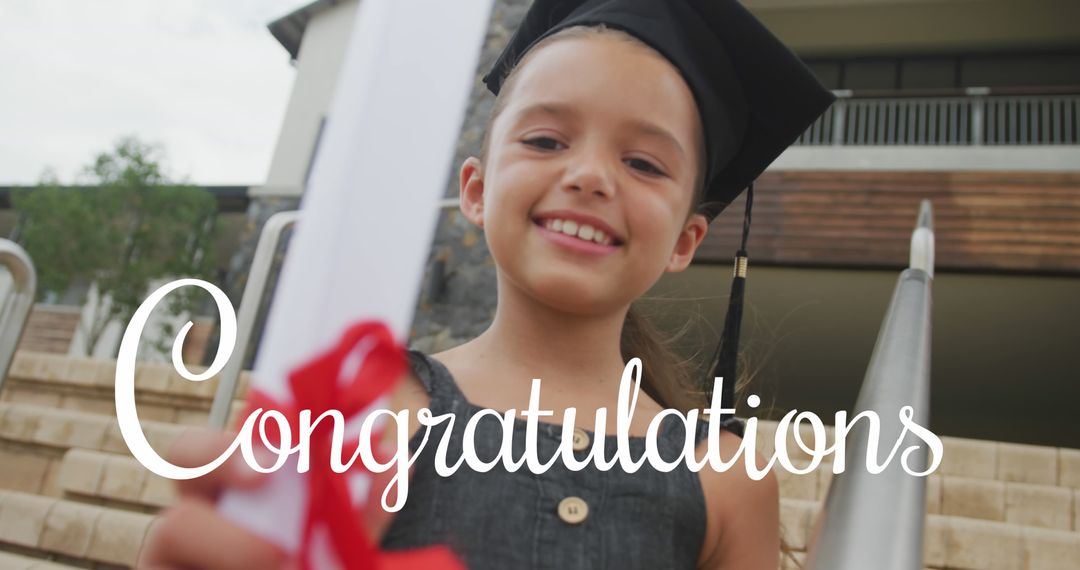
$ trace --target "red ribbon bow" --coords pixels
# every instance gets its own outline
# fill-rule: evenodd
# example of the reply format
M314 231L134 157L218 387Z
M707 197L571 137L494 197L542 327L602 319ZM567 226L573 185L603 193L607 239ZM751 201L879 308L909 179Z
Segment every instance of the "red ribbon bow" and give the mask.
M312 422L329 410L337 409L346 420L366 410L401 378L406 368L405 348L395 342L391 331L380 321L363 321L348 328L336 346L290 373L289 382L294 402L284 405L258 390L252 390L245 419L257 408L278 410L286 417L294 434L299 433L299 411L310 410ZM348 570L465 570L464 566L448 547L440 545L408 550L384 551L371 541L349 490L346 473L334 473L330 463L333 425L328 417L314 428L310 441L310 470L307 475L308 497L299 559L302 570L313 569L313 539L317 530L322 529L340 563ZM360 442L346 442L341 451L343 457L353 457ZM281 441L274 422L267 422L267 437ZM382 429L372 435L372 450L381 437ZM366 468L361 461L356 461L351 469ZM355 363L355 372L342 369ZM349 371L351 378L341 376Z

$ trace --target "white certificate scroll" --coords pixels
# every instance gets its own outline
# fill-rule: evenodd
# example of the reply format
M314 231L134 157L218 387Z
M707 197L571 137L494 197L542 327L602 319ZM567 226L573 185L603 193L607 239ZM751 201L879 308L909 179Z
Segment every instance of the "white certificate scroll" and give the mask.
M302 200L299 220L285 261L255 365L255 386L278 401L291 401L286 382L288 372L334 344L348 325L364 318L384 320L400 342L406 341L425 263L433 236L440 202L453 157L493 0L361 0L309 185ZM285 465L259 493L229 493L219 506L224 515L292 552L298 549L306 497L302 476ZM356 489L366 488L366 478L361 472L349 482Z

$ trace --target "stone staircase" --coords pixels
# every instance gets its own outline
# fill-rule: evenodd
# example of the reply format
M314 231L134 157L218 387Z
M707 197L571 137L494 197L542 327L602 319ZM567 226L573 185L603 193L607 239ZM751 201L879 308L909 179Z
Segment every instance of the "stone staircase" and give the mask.
M946 437L942 437L945 452L941 466L927 481L927 523L924 538L924 563L928 568L977 570L988 569L1080 569L1080 450ZM796 475L778 468L782 499L781 513L787 539L793 548L803 550L814 521L825 499L832 477L832 465L827 463L807 475ZM773 441L776 423L763 423L759 428L759 441ZM794 454L799 449L789 437L789 449L797 466L804 467L809 464L809 456ZM803 430L803 441L813 441L811 430ZM828 445L833 445L832 429L827 427ZM761 445L759 450L771 453L771 446Z
M51 353L19 351L16 355L0 398L0 526L0 569L77 568L111 569L132 567L155 514L174 500L172 482L148 472L129 453L115 418L113 387L116 361L68 357ZM165 454L174 439L190 426L205 426L216 383L210 382L189 382L173 372L171 364L142 363L136 370L136 399L144 433L154 449ZM246 389L247 374L241 376L240 390Z
M129 453L115 421L113 403L114 362L23 351L16 354L0 403L0 569L131 568L156 513L174 500L172 482L149 473ZM1080 569L1080 451L1074 450L944 437L945 455L941 468L928 478L925 566L935 569ZM145 363L136 370L136 395L139 413L148 442L162 454L186 426L205 425L215 382L187 382L172 371L171 365ZM786 540L802 561L807 539L831 481L831 465L825 464L810 474L796 476L778 468L782 497L781 512ZM776 423L763 422L758 426L762 453L770 453ZM795 462L805 466L809 457L794 455L798 446L789 444ZM795 561L785 560L785 568L797 568Z

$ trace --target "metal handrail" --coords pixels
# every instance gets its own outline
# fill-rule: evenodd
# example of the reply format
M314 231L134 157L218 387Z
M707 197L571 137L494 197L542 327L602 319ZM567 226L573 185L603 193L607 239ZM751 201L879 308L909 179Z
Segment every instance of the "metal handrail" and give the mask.
M904 471L899 461L900 452L879 475L868 472L862 459L867 452L869 428L866 421L858 421L847 434L845 451L848 463L844 472L834 475L817 528L808 545L807 569L850 570L872 568L879 570L914 570L923 568L923 544L925 517L926 477L913 476ZM927 427L929 414L931 314L934 247L931 204L923 199L912 241L911 266L901 273L878 337L852 417L864 411L873 411L880 419L879 441L887 454L904 430L897 412L906 405L913 408L912 422ZM918 446L907 465L914 471L926 470L928 453L925 443L908 433L898 449Z
M209 423L210 427L224 428L227 421L231 405L235 398L238 381L256 320L260 308L272 265L274 254L284 230L295 223L299 217L299 211L287 211L275 214L266 221L258 242L241 301L237 317L237 336L233 356L219 375L219 383L211 408ZM446 198L440 201L440 208L444 210L457 208L459 204L458 198Z
M36 288L36 271L30 257L23 248L13 241L0 238L0 264L8 270L12 277L12 291L5 303L0 323L0 391L2 389L17 347L34 304Z
M277 247L284 231L295 223L299 217L299 211L286 211L273 214L265 223L258 242L237 315L237 333L235 347L231 357L218 376L218 385L209 416L209 425L213 427L224 428L235 396L239 377L257 316L262 303Z

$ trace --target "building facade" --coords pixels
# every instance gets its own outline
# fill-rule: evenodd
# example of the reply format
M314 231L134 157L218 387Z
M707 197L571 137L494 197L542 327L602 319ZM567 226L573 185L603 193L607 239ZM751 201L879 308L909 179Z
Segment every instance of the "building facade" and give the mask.
M770 416L798 407L828 417L853 405L898 273L907 263L910 234L921 198L934 203L938 254L935 284L932 429L949 435L1075 447L1062 430L1074 414L1064 402L1080 400L1080 366L1071 349L1080 341L1080 31L1070 23L1080 21L1080 3L1052 0L746 0L745 5L794 50L840 99L758 180L750 245L745 357ZM478 335L491 320L495 304L495 273L482 233L463 219L451 203L457 194L456 168L466 156L477 153L493 100L480 81L529 6L525 0L498 0L495 5L454 163L447 173L446 198L413 326L411 343L422 350L439 351ZM262 222L275 211L296 209L315 153L358 2L319 0L269 24L296 67L296 80L266 183L251 190L248 231L231 267L229 281L236 299ZM673 329L690 321L696 332L680 345L688 354L709 353L723 320L731 261L742 226L742 198L715 220L693 266L684 273L665 276L652 293L660 325Z

